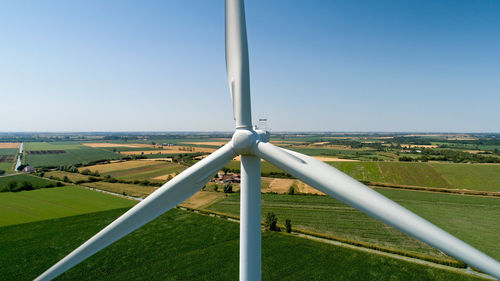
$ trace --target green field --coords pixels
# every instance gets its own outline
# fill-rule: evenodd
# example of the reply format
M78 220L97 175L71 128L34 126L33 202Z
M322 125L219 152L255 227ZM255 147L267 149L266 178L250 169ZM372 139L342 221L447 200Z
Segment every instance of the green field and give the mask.
M274 212L279 219L278 223L284 224L284 219L291 219L293 225L303 229L376 245L439 257L445 257L442 253L407 235L372 218L332 198L325 196L288 195L262 194L262 212L263 216L268 212ZM376 190L453 234L496 258L500 260L500 246L498 242L498 233L500 233L500 199L401 190L383 189ZM211 210L237 215L239 214L239 194L234 194L208 207Z
M175 173L179 173L186 169L187 167L176 163L162 162L151 161L151 165L135 168L115 171L108 173L103 174L105 175L109 175L116 178L128 180L139 180L150 179L159 176Z
M45 186L54 184L57 183L51 180L41 178L26 174L16 174L18 175L13 175L2 177L0 177L0 190L4 190L7 186L9 182L14 181L20 184L23 182L28 182L32 184L34 187L44 188Z
M330 162L329 164L349 175L359 180L372 182L387 183L398 185L425 186L426 187L453 188L454 186L450 184L448 180L432 166L427 163L412 163L390 162ZM441 164L444 165L451 165L449 164Z
M0 148L0 170L1 170L5 171L5 175L11 172L14 167L14 164L17 160L17 155L18 149L14 148Z
M456 187L467 189L487 191L500 192L500 165L474 164L476 165L468 164L446 164L435 163L430 164Z
M458 188L483 191L495 191L500 192L500 165L490 164L464 164L442 163L416 163L394 162L326 162L343 172L358 180L363 181L401 185L444 188ZM272 173L285 173L267 162L261 162L261 170L263 175L268 176ZM233 160L226 165L226 167L235 170L239 170L241 162Z
M136 203L133 201L112 196L75 187L58 187L54 188L17 192L6 192L0 193L0 226L31 222L56 218L111 209L127 207L131 206Z
M156 219L63 274L58 280L238 280L238 254L239 228L238 224L221 219L176 210L172 210ZM437 280L480 280L469 276L414 264L312 241L284 234L264 232L262 244L262 272L263 280ZM120 209L77 216L0 228L0 248L3 252L0 256L0 274L3 280L31 280L40 274L113 220L126 210Z
M54 167L64 165L72 165L80 163L87 163L99 160L105 160L118 159L124 156L104 149L87 147L75 142L76 143L64 142L26 142L23 149L25 150L23 163L38 167L45 167L50 166ZM30 154L29 151L53 151L56 150L61 150L65 153L49 154Z

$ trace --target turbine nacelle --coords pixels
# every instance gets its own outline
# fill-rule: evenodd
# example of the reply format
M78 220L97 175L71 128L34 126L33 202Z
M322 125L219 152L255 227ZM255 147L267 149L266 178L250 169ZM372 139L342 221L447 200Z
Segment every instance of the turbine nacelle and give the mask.
M251 129L236 129L235 133L233 134L232 139L230 143L234 151L239 155L256 155L256 149L259 142L268 142L270 138L270 132L258 129L255 130Z

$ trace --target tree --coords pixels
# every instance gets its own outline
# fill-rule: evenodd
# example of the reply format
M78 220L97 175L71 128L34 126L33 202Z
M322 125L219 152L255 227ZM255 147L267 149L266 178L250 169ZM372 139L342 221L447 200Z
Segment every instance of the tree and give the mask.
M288 195L294 195L295 193L295 188L292 184L292 186L290 186L287 192Z
M12 192L16 190L17 186L17 182L14 180L10 180L7 184L8 190Z
M231 193L233 192L232 188L232 184L228 182L223 185L223 189L224 193Z
M274 231L278 231L277 224L278 219L277 219L276 215L272 212L268 212L266 215L265 221L265 225L269 230Z
M63 179L64 182L70 182L69 178L66 176L64 176Z
M291 221L290 219L286 219L285 222L286 231L287 233L291 233L292 231L292 226Z
M24 180L21 184L19 189L22 190L32 190L34 189L31 183L32 182L25 181Z
M85 169L81 171L81 174L86 175L90 175L91 173L92 172L88 169Z

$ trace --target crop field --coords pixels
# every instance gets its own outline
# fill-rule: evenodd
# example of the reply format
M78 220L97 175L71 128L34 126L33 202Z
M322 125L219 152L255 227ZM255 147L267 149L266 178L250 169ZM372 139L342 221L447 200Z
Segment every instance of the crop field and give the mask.
M72 165L79 163L87 163L98 160L105 160L118 159L122 157L120 154L103 149L84 146L80 144L59 143L57 142L52 143L46 142L29 142L25 144L25 151L24 164L27 164L38 167L49 166ZM52 153L36 154L30 153L30 151L64 151L64 153Z
M203 152L210 153L215 151L216 149L215 148L203 147L194 147L172 146L174 147L169 147L158 150L139 150L121 151L122 154L129 155L135 155L158 154L165 155L178 154L183 154L196 153Z
M49 178L53 178L61 181L63 180L65 176L72 182L81 181L87 181L89 177L90 176L83 175L78 173L74 173L62 171L50 171L45 173L44 177Z
M38 221L99 211L132 206L136 202L96 192L90 191L76 187L57 187L48 189L40 189L29 191L0 193L0 226L10 225Z
M469 189L487 191L500 192L500 165L476 164L475 165L469 164L450 164L432 163L431 166L433 167L455 187Z
M230 221L177 210L171 210L91 257L62 275L58 280L100 280L104 279L121 280L236 280L238 276L238 257L239 225ZM293 236L270 232L264 232L262 242L262 280L331 280L333 275L338 280L481 280L470 276L423 266L304 239ZM113 210L0 228L0 247L2 251L0 258L0 275L5 280L32 280L52 265L123 213L126 209Z
M263 216L268 212L274 212L279 219L278 223L284 224L284 219L291 219L292 225L303 229L376 245L439 257L444 255L427 245L354 209L335 199L325 196L288 195L262 194L262 212ZM500 199L494 198L477 197L413 191L384 189L376 189L381 193L483 251L500 260L500 246L498 242L498 233L500 233ZM211 210L237 215L239 214L239 194L234 194L208 207Z
M86 183L82 184L82 185L98 189L112 192L131 196L144 198L156 190L157 188L150 186L145 186L132 184L120 183L98 182L92 182L90 183Z
M0 142L0 150L5 149L13 149L17 150L18 146L19 148L19 143L15 142L16 143L10 142Z
M443 188L458 188L483 191L500 191L500 165L492 164L464 164L442 163L417 163L395 162L386 162L350 161L348 162L327 162L327 163L358 180L379 183L386 183L396 185L402 185ZM274 173L285 173L267 162L261 162L261 169L262 175L268 176ZM224 167L239 171L240 167L240 161L233 160Z
M0 148L0 156L14 155L18 155L17 154L19 150L16 148Z
M137 143L139 144L129 143L125 144L111 143L82 143L82 145L95 148L124 148L122 147L131 148L137 148L150 147L154 147L154 145L147 144L143 144Z
M10 173L13 168L15 161L17 161L17 156L18 150L17 148L1 148L3 146L0 146L0 171L1 170L5 171L5 173ZM4 144L4 147L7 146L5 143L1 143L0 144ZM18 145L17 143L14 144Z
M105 175L110 174L114 172L125 170L137 168L158 164L159 163L151 163L151 161L135 160L131 160L133 161L123 161L106 164L101 164L84 167L79 168L79 172L83 170L88 169L93 172L96 171L100 173L101 175Z
M261 163L261 173L264 175L268 175L272 173L285 173L280 169L267 162L263 161ZM240 161L232 160L228 164L227 163L225 167L230 169L239 171L241 166Z
M179 164L163 161L152 161L136 160L134 161L129 161L83 167L79 169L81 171L87 169L91 171L98 171L103 176L108 175L119 179L134 180L152 179L158 177L171 174L180 173L188 167Z

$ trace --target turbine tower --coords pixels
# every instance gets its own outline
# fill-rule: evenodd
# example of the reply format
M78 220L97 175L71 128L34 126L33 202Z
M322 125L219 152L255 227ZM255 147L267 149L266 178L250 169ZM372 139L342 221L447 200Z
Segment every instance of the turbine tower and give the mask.
M331 166L313 158L296 152L277 147L269 143L269 132L253 129L250 102L250 89L248 51L243 0L226 0L226 64L229 87L233 103L233 110L236 128L231 141L210 155L189 168L168 182L106 227L34 280L51 280L87 258L189 198L206 184L216 172L237 155L241 155L240 249L240 280L261 280L261 253L260 162L261 158L326 194L344 202L387 224L392 226L442 251L495 277L500 280L500 263L469 245Z

